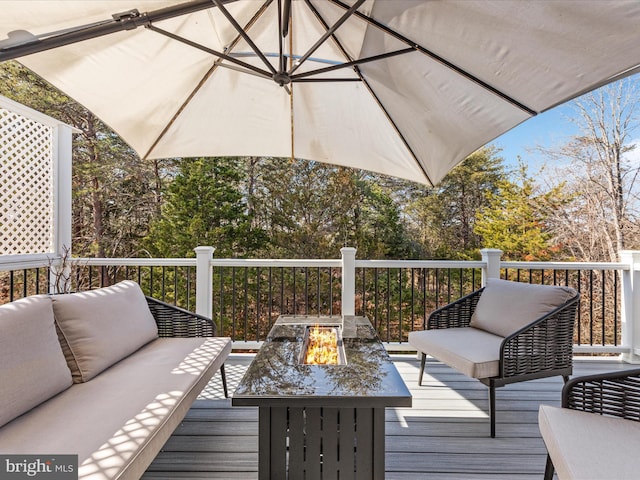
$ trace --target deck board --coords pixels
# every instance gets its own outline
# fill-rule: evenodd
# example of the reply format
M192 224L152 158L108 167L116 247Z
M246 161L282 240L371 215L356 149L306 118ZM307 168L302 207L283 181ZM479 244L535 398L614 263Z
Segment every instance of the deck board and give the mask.
M419 363L415 355L392 355L395 364L413 395L413 408L388 408L386 414L386 479L411 480L426 478L437 480L530 480L543 478L546 451L538 430L537 414L540 403L560 405L561 378L543 379L506 386L497 390L497 438L489 439L488 397L487 388L479 382L471 379L436 361L428 362L422 386L417 386ZM215 376L144 475L143 480L194 479L257 479L258 415L255 407L231 407L231 401L223 397L219 375ZM632 367L614 359L586 360L577 359L574 363L574 375L583 375ZM246 354L232 354L225 365L230 393L234 389L254 356Z

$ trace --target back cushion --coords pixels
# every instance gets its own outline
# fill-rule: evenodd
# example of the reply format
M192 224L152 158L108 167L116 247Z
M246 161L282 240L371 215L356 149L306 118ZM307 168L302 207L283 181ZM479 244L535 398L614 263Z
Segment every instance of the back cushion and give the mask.
M470 326L481 329L499 336L506 337L560 306L574 296L576 291L568 287L529 284L495 279L489 279L485 288L481 295L474 313L471 319Z
M112 286L85 292L53 296L53 309L61 343L75 383L86 382L108 367L129 355L147 343L158 337L158 333L156 323L149 309L144 295L138 284L132 281L123 281Z
M35 295L0 306L0 426L71 386L72 378L56 334L51 299L45 295Z

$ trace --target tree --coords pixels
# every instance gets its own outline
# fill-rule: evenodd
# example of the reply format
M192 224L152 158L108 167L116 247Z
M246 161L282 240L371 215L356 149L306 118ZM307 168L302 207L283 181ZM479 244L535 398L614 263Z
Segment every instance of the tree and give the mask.
M247 204L239 186L243 177L240 159L228 157L216 158L187 158L180 161L177 174L168 189L161 217L153 222L144 244L152 255L166 257L191 257L195 255L193 249L199 245L209 245L216 248L216 257L243 257L263 247L266 239L263 231L252 226L252 219L247 210Z
M507 260L544 261L549 259L560 249L550 243L552 236L546 223L550 211L554 211L563 200L560 186L546 192L541 192L527 172L527 167L521 164L517 172L516 182L505 178L497 183L497 191L490 191L486 193L487 204L479 209L474 228L474 232L481 237L483 246L487 248L496 248L503 251L503 258Z
M499 184L505 177L505 172L502 158L498 156L499 151L493 147L485 147L470 155L465 161L455 168L434 188L424 190L407 208L421 242L425 247L428 256L438 258L468 258L474 256L482 245L480 236L474 230L477 211L487 203L486 192L496 192Z
M367 172L302 160L264 158L257 166L252 160L250 176L253 194L250 203L254 206L259 225L271 235L270 249L265 255L276 257L301 258L336 258L342 246L352 246L358 248L358 255L364 258L405 258L410 255L412 244L409 239L399 205L378 177Z
M554 177L566 180L568 190L575 198L569 209L559 212L555 219L558 225L556 232L557 239L565 245L576 259L587 261L618 261L620 250L640 247L638 208L638 186L636 181L640 172L640 164L629 155L635 150L634 135L640 124L638 114L640 103L638 80L628 79L608 86L580 98L573 103L575 116L570 119L579 129L579 133L560 148L543 150L549 158L560 165Z

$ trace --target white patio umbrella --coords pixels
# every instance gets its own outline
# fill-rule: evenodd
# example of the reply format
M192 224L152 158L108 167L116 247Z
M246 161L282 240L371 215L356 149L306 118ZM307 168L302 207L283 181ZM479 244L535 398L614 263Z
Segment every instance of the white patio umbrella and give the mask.
M141 0L0 1L0 61L15 58L92 111L124 138L142 157L231 156L291 156L369 170L425 183L435 183L469 154L531 116L640 69L640 1L488 0L203 0L191 1Z

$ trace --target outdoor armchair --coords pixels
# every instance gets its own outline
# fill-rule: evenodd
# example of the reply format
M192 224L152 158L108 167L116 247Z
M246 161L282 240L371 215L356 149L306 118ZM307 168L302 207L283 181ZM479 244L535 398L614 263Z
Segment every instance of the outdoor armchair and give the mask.
M465 374L480 381L489 387L489 401L491 437L495 437L495 388L512 383L551 376L562 375L566 381L572 372L572 352L574 324L579 300L579 293L569 287L536 285L493 279L489 279L485 287L433 312L427 320L426 330L410 332L408 342L422 354L418 384L422 385L427 354Z
M539 407L539 427L548 452L544 480L551 480L556 469L559 480L586 479L610 480L638 478L637 454L640 449L640 369L629 370L577 377L566 383L562 392L562 408L545 405Z

